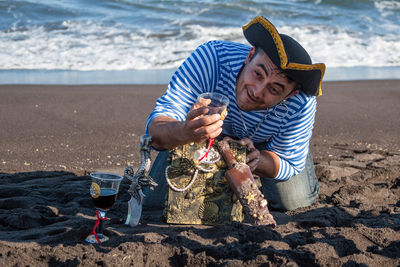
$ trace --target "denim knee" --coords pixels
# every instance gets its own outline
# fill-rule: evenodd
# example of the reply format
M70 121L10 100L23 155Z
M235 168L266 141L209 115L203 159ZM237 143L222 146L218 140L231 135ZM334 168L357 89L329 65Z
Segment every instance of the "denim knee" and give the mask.
M261 178L263 192L269 203L271 209L286 211L308 206L315 202L319 193L319 184L316 176L313 161L310 152L307 157L305 169L297 175L286 181L281 181L268 178Z

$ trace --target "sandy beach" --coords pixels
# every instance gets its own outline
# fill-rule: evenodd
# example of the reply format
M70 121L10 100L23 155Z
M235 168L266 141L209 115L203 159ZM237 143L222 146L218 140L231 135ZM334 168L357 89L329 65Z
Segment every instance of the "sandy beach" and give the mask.
M117 200L109 214L105 232L111 240L101 245L88 245L83 241L95 223L94 207L89 196L90 180L87 175L92 171L105 171L121 174L127 165L137 168L139 160L138 138L143 134L146 118L153 108L155 101L165 90L165 85L107 85L97 86L17 85L0 85L0 266L267 266L400 266L400 123L400 80L374 80L370 81L323 82L323 95L318 98L318 109L310 146L321 188L320 196L314 205L286 213L272 212L278 224L276 229L252 226L246 223L237 223L215 226L193 225L168 225L161 220L162 210L144 210L140 225L134 228L123 225L127 208L129 182L123 180Z

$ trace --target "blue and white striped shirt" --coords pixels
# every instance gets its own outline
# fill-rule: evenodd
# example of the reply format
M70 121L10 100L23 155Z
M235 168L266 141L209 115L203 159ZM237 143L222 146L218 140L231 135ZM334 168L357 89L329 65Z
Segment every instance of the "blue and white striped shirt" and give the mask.
M222 133L240 139L248 137L239 113L239 109L236 102L235 91L236 78L251 48L245 45L226 41L211 41L198 47L183 63L174 74L164 95L157 100L155 108L148 118L146 128L152 119L162 115L171 117L180 121L184 121L187 113L195 102L199 94L206 92L216 92L225 95L229 98L228 114L224 121ZM266 114L265 119L251 140L255 143L266 142L266 150L272 151L278 155L280 160L280 166L279 171L275 179L286 181L303 170L309 149L309 143L312 133L316 108L316 97L307 95L301 92L286 100L286 106L280 105L270 108ZM254 134L256 127L263 118L265 111L242 111L244 121L250 135Z

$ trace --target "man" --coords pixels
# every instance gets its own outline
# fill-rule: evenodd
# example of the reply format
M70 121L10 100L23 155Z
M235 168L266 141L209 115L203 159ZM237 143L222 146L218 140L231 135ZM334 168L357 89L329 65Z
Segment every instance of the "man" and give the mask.
M271 23L263 17L259 16L243 27L244 35L253 47L226 41L211 41L197 48L193 53L179 68L174 74L165 94L157 100L156 106L148 119L146 130L153 138L153 147L159 150L165 150L193 142L201 142L224 135L236 140L249 148L247 162L253 172L261 177L264 193L272 208L283 210L290 210L310 205L317 199L319 188L309 150L309 141L311 137L316 107L316 96L321 95L321 83L325 68L325 64L312 64L309 55L299 43L290 37L279 33ZM197 96L205 92L216 92L229 97L228 115L223 122L218 114L206 116L207 108L193 108ZM152 175L159 180L165 168L167 153L161 152L153 166ZM147 205L151 206L164 204L161 198L156 197L160 192L148 196Z

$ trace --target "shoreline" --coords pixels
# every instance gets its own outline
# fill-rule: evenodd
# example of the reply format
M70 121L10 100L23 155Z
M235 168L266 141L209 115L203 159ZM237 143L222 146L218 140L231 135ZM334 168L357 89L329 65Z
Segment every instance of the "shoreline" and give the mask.
M93 84L102 85L137 85L141 84L158 85L167 84L176 69L133 70L105 71L52 70L22 70L0 70L0 82L4 85L9 85L13 84L18 85L24 84L29 85L35 84L40 85L89 85ZM400 80L400 66L374 67L359 66L357 67L335 67L327 68L324 77L324 82L373 80Z

